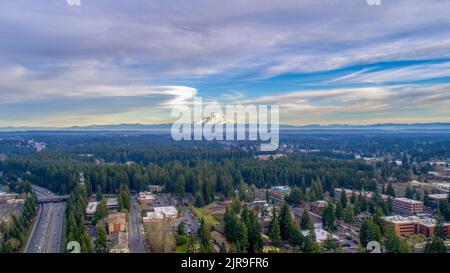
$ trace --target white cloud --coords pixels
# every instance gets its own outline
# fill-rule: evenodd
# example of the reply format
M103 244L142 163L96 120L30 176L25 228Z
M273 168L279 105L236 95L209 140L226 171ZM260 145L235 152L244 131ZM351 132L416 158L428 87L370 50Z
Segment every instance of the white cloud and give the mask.
M293 92L277 95L265 96L241 102L247 104L259 104L280 105L281 117L283 123L328 123L332 122L345 123L369 123L376 118L376 122L385 122L397 120L401 118L419 121L422 115L431 115L437 120L448 120L450 100L450 84L439 84L435 85L403 85L361 88L348 88L325 90L309 90ZM407 114L407 118L403 116L402 112Z
M48 73L46 70L40 71L31 70L21 66L8 67L0 70L0 103L9 103L38 100L43 100L63 98L80 98L121 97L148 96L159 96L164 99L160 106L168 106L185 103L196 95L197 89L185 86L174 86L152 85L140 83L138 78L136 81L126 75L120 75L120 72L113 69L100 64L94 64L90 63L82 65L78 62L77 64L67 65L58 68L58 72L53 74ZM107 68L110 70L103 70Z
M446 62L442 63L430 63L411 65L405 67L385 69L378 71L370 71L373 69L367 69L352 73L336 79L329 82L354 83L372 83L379 84L389 82L404 82L424 80L445 77L450 77L450 62Z

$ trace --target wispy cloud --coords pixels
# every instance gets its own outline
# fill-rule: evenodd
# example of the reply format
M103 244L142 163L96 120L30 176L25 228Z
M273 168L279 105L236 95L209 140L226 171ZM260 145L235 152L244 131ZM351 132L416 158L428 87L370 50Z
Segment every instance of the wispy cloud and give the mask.
M309 90L292 92L274 96L265 96L251 100L243 101L244 104L279 104L284 122L297 124L324 123L350 123L395 122L409 114L409 120L420 121L430 115L437 120L447 120L450 110L447 106L450 105L450 84L437 84L428 86L420 85L403 85L361 88L347 88L320 90Z
M168 118L167 111L159 111L172 105L188 103L193 96L200 95L212 100L225 101L263 101L267 98L276 103L278 99L289 109L284 116L296 123L299 108L308 109L312 121L325 122L332 120L353 121L370 120L375 114L380 119L390 117L382 115L381 108L400 118L418 119L425 115L439 119L447 118L445 110L424 108L421 102L443 104L431 94L447 102L446 91L450 67L448 61L389 66L382 64L404 61L444 60L450 58L450 16L450 1L432 0L407 0L385 1L382 6L368 6L365 0L318 0L314 1L304 0L231 0L219 2L208 0L178 1L173 0L95 1L84 1L81 6L68 6L64 0L0 1L0 98L2 123L21 123L35 120L32 115L38 115L39 121L57 123L58 116L55 111L41 109L39 114L29 104L38 102L49 106L56 100L69 107L60 118L72 116L72 121L93 119L99 112L105 113L102 120L107 121L106 112L116 120L138 120L143 101L156 111L147 114L161 121ZM303 75L302 82L275 81L275 77L288 77L285 75ZM99 100L92 113L87 110L85 99ZM117 103L117 97L127 101L123 107L110 108ZM393 110L409 108L420 109L421 113ZM351 105L357 105L356 112L350 113ZM432 81L441 78L439 84ZM11 118L20 114L21 118ZM419 99L410 101L414 96Z

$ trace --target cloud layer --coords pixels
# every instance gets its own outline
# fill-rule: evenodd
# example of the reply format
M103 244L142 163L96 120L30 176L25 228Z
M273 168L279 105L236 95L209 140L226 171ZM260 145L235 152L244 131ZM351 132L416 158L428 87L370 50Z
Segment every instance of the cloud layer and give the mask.
M212 100L223 101L270 102L282 105L284 123L364 123L400 120L420 121L449 120L447 111L450 76L450 2L438 0L411 0L383 1L383 6L368 6L365 0L318 0L314 1L288 0L232 0L226 1L196 0L185 1L165 0L134 0L128 1L88 0L74 6L67 5L66 0L0 1L0 125L87 124L109 122L163 122L170 119L165 109L171 105L184 104L196 95Z

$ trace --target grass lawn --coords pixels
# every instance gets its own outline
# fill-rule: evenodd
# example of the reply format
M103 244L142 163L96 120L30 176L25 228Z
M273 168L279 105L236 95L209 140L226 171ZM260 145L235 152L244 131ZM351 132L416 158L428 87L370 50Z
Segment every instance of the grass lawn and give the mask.
M191 206L193 212L195 216L199 219L205 218L204 219L207 225L219 225L220 223L215 217L209 214L208 213L208 206L202 208L198 208Z
M180 245L182 246L177 246L175 250L175 253L187 253L187 249L186 245Z

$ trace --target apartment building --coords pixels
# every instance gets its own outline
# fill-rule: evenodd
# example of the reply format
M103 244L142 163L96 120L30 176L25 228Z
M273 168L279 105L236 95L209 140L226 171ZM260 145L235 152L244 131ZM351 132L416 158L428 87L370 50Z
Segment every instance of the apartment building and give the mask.
M279 200L284 200L284 198L290 194L291 190L291 188L287 186L276 186L271 188L270 193L271 197L272 197Z

